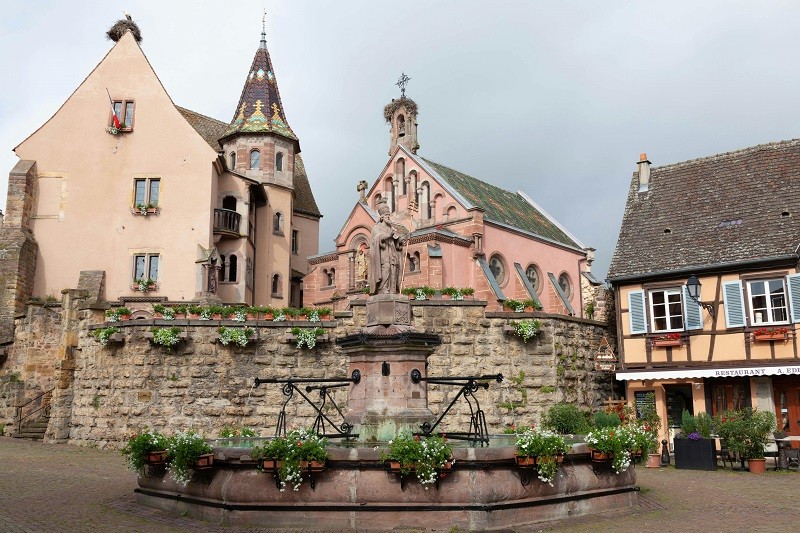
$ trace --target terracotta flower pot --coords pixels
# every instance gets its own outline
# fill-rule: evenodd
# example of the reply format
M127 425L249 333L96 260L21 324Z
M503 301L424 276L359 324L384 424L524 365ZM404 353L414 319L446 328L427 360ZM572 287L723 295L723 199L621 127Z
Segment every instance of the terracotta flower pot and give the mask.
M606 462L612 460L612 456L610 453L604 452L597 450L591 449L591 460L595 462Z
M146 461L150 464L161 464L166 462L167 456L167 450L161 450L159 451L152 451L148 453Z
M273 320L274 318L274 314L272 313L268 313L264 315L264 320L269 321Z
M516 456L516 463L518 468L533 468L536 464L536 457L524 456Z
M766 467L765 468L766 458L760 458L758 459L748 459L748 466L750 473L761 474L765 473Z
M326 465L325 461L300 461L300 467L302 471L320 472L324 470Z
M646 466L646 468L659 468L660 466L660 454L648 454L648 460Z
M209 468L213 465L214 457L213 452L208 454L204 454L199 457L195 463L194 468L197 469Z
M277 462L275 459L263 459L261 463L262 469L269 472L277 470L278 467Z

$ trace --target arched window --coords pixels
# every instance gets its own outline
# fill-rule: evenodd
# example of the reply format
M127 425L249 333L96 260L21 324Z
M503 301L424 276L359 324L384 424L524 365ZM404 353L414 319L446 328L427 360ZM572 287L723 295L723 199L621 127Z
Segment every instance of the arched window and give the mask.
M275 170L278 171L282 171L283 169L283 153L281 152L277 152L275 158Z
M571 281L567 273L563 273L559 276L558 281L559 285L566 296L569 300L572 296L572 286Z
M275 212L273 219L273 233L278 234L283 234L283 215L279 212Z
M409 272L416 272L420 271L420 252L414 252L407 255L407 268Z
M405 158L401 158L396 161L395 166L395 178L399 180L401 184L401 194L406 196L407 192L407 183L405 177Z
M436 218L444 201L444 196L441 194L437 194L432 201L433 205L431 209L432 217ZM444 213L441 214L444 215Z
M219 256L220 260L220 264L222 268L220 270L219 277L219 281L223 282L226 281L226 267L225 269L226 261L226 257L225 255L221 255Z
M260 166L260 152L257 150L252 150L250 153L250 164L249 168L252 169L258 169Z
M397 125L398 137L403 137L405 134L405 121L404 117L401 113L397 118Z
M227 281L232 282L237 282L237 266L238 260L236 255L230 254L228 262L228 272Z
M280 280L280 275L276 273L272 277L271 291L273 296L279 296L281 287Z
M236 153L232 151L229 156L230 158L230 167L231 169L235 169L236 163Z
M335 270L336 269L332 268L327 273L327 285L332 287L335 283Z
M229 196L224 196L222 203L222 208L225 209L235 211L237 206L237 201L235 197Z
M541 277L538 269L535 264L530 264L526 269L525 273L534 290L537 294L541 294Z
M293 254L299 254L299 230L293 228L291 235L291 250Z
M387 177L385 181L385 191L387 199L387 204L392 212L396 211L395 201L394 186L392 177Z
M373 209L376 210L382 199L382 195L380 193L376 193L373 198L374 200Z
M420 211L423 215L424 220L428 220L432 218L432 210L430 192L430 185L427 181L422 183L422 191L420 201Z
M490 269L494 276L498 284L501 285L505 282L506 278L506 271L505 267L504 262L500 256L496 254L490 257L489 264Z
M448 207L445 215L447 218L447 220L454 220L457 216L457 210L455 206L451 206L449 207Z

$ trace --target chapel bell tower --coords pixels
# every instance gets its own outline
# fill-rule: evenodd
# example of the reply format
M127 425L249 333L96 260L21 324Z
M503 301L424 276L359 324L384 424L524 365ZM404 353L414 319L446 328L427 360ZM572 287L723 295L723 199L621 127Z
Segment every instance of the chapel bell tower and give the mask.
M402 145L415 154L419 148L417 133L417 114L418 110L417 105L412 99L405 97L405 88L410 78L403 73L397 83L401 90L401 97L398 99L393 99L391 103L385 106L384 111L384 118L390 126L390 140L389 155L391 155L397 145Z

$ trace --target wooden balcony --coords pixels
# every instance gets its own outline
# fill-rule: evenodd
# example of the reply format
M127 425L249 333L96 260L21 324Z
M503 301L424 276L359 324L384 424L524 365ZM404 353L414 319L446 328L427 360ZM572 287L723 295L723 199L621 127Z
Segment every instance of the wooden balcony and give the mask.
M241 215L235 211L226 209L215 208L214 211L214 221L213 230L215 234L227 235L237 237L241 236L240 235L239 231L241 219Z

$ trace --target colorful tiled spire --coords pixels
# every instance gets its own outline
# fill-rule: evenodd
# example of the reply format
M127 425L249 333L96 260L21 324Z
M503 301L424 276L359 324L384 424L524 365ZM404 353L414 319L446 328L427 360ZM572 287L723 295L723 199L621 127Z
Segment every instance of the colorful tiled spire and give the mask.
M257 50L232 121L225 137L238 133L274 133L295 141L299 140L289 126L284 113L274 72L266 44L266 32L262 30L260 45Z

